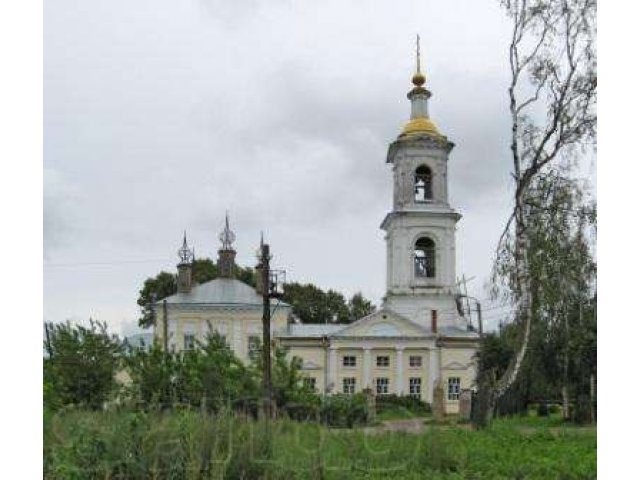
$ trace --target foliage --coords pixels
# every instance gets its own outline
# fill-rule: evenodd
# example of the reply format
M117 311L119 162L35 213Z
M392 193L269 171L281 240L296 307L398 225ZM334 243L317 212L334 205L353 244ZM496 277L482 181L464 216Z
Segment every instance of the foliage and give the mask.
M374 312L375 308L371 302L363 297L361 293L355 293L347 303L343 295L331 289L326 292L312 284L302 284L293 282L284 285L284 301L292 306L293 312L303 323L350 323Z
M510 84L508 90L511 119L511 147L514 185L513 209L499 243L499 253L505 234L509 233L513 221L512 268L509 274L512 292L517 308L515 319L519 333L518 345L505 371L498 379L494 372L482 371L478 379L480 408L474 420L478 426L487 426L498 399L515 383L523 366L530 339L534 312L534 282L529 261L540 252L530 244L529 230L532 216L536 214L536 206L529 203L531 191L543 175L563 161L565 169L569 169L580 150L595 144L597 120L596 104L597 76L595 45L596 29L596 0L542 0L531 3L525 0L500 0L513 25L509 52Z
M332 432L320 425L279 420L272 423L273 455L267 462L261 447L266 444L266 433L261 422L244 421L223 411L216 415L205 415L189 410L166 412L132 412L124 410L109 412L68 411L44 417L44 479L158 478L183 479L240 478L301 479L306 478L412 479L425 478L449 479L476 478L584 479L596 477L596 435L593 429L549 427L550 418L498 419L489 430L477 431L452 426L427 428L422 434L409 435L403 432L367 433L360 430Z
M181 352L166 352L156 343L149 350L134 349L125 361L132 380L130 391L134 399L146 408L167 408L182 405L201 408L207 411L218 411L231 402L243 398L255 396L258 389L256 379L234 354L223 338L216 332L210 332L204 342L198 342L198 348Z
M532 299L532 320L529 350L532 354L526 357L522 366L522 374L507 392L511 396L521 396L520 406L538 398L559 398L562 392L567 396L574 396L579 393L588 393L590 375L596 371L595 279L596 265L590 246L590 230L595 228L595 206L584 202L579 186L559 173L552 171L537 177L526 197L526 202L529 208L529 224L526 235L529 247L528 260ZM518 341L517 324L510 324L498 336L492 335L484 339L479 358L483 369L495 369L500 376L506 368L505 361L516 348ZM518 287L513 277L515 258L512 238L507 236L495 267L496 285L503 284L510 293Z
M431 408L429 404L414 396L406 395L389 394L387 395L380 395L376 397L376 412L380 412L384 410L396 408L401 409L413 415L425 415L431 413Z
M151 326L155 323L154 312L152 306L153 302L161 300L177 292L177 281L175 275L167 272L162 271L153 278L147 278L144 283L136 303L141 307L141 316L139 319L139 326L144 329Z
M52 323L45 323L45 349L46 355L44 359L44 401L47 408L55 409L68 404L82 405L94 409L100 409L116 389L115 375L120 363L121 345L117 338L108 334L106 324L90 319L90 326L73 325L69 322L60 324Z
M329 426L351 428L357 425L363 425L369 422L371 414L367 400L364 394L359 393L354 395L336 394L332 395L325 398L320 411L320 417L322 422Z

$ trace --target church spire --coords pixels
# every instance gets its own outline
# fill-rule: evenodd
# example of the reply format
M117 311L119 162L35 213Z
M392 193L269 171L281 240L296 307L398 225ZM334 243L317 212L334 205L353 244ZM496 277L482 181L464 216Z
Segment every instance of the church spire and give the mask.
M181 247L178 251L178 256L180 260L179 265L187 264L191 264L193 260L194 255L192 250L190 250L188 246L186 234L186 229L183 236L183 243Z
M413 87L407 95L407 97L411 102L411 115L402 132L399 137L426 135L435 138L440 139L445 138L440 133L433 121L429 118L428 107L428 101L431 96L431 92L424 87L426 80L426 76L422 73L421 68L420 35L416 35L416 71L412 77Z
M416 36L416 73L413 75L412 82L416 87L421 87L426 81L426 77L421 71L421 67L420 60L421 62L420 53L420 37L418 33Z

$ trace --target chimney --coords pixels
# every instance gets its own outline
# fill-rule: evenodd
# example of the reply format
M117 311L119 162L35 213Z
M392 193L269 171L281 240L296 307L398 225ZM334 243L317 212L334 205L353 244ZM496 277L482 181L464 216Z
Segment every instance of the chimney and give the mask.
M437 333L437 310L431 310L431 329L433 333Z
M235 258L236 252L232 249L221 249L217 252L219 253L217 264L219 272L219 276L223 278L235 278Z
M192 268L194 257L193 251L188 248L186 236L186 230L183 239L183 246L179 249L178 254L180 261L177 266L178 271L177 286L178 293L190 293L192 286Z
M219 238L222 244L222 248L218 252L218 259L217 264L219 272L219 276L223 278L235 278L235 259L236 251L233 249L232 244L235 239L235 234L230 230L228 214L225 215L225 228L220 234Z

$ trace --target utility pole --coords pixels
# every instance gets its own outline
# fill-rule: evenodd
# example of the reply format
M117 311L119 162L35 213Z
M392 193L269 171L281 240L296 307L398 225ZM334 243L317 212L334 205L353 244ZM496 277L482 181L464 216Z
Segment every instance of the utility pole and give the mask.
M167 302L165 298L163 301L163 346L165 354L168 352L168 323L167 306Z
M263 363L263 412L266 420L272 418L272 393L271 370L271 338L270 331L271 315L270 300L271 294L270 267L270 250L268 244L261 244L261 264L263 308L262 326L263 328L263 343L262 347Z
M478 320L478 327L479 331L478 332L481 337L482 337L483 333L483 326L482 319L481 306L480 302L476 299L477 314Z

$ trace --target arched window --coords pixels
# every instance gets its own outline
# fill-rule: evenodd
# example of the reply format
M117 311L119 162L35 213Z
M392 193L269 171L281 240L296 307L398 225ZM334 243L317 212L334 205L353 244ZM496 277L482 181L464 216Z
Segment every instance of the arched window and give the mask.
M418 239L415 245L414 254L414 269L416 277L427 278L435 278L435 244L433 240L427 237L423 237Z
M416 202L424 202L433 199L432 180L432 173L429 167L422 165L415 170L414 193Z

